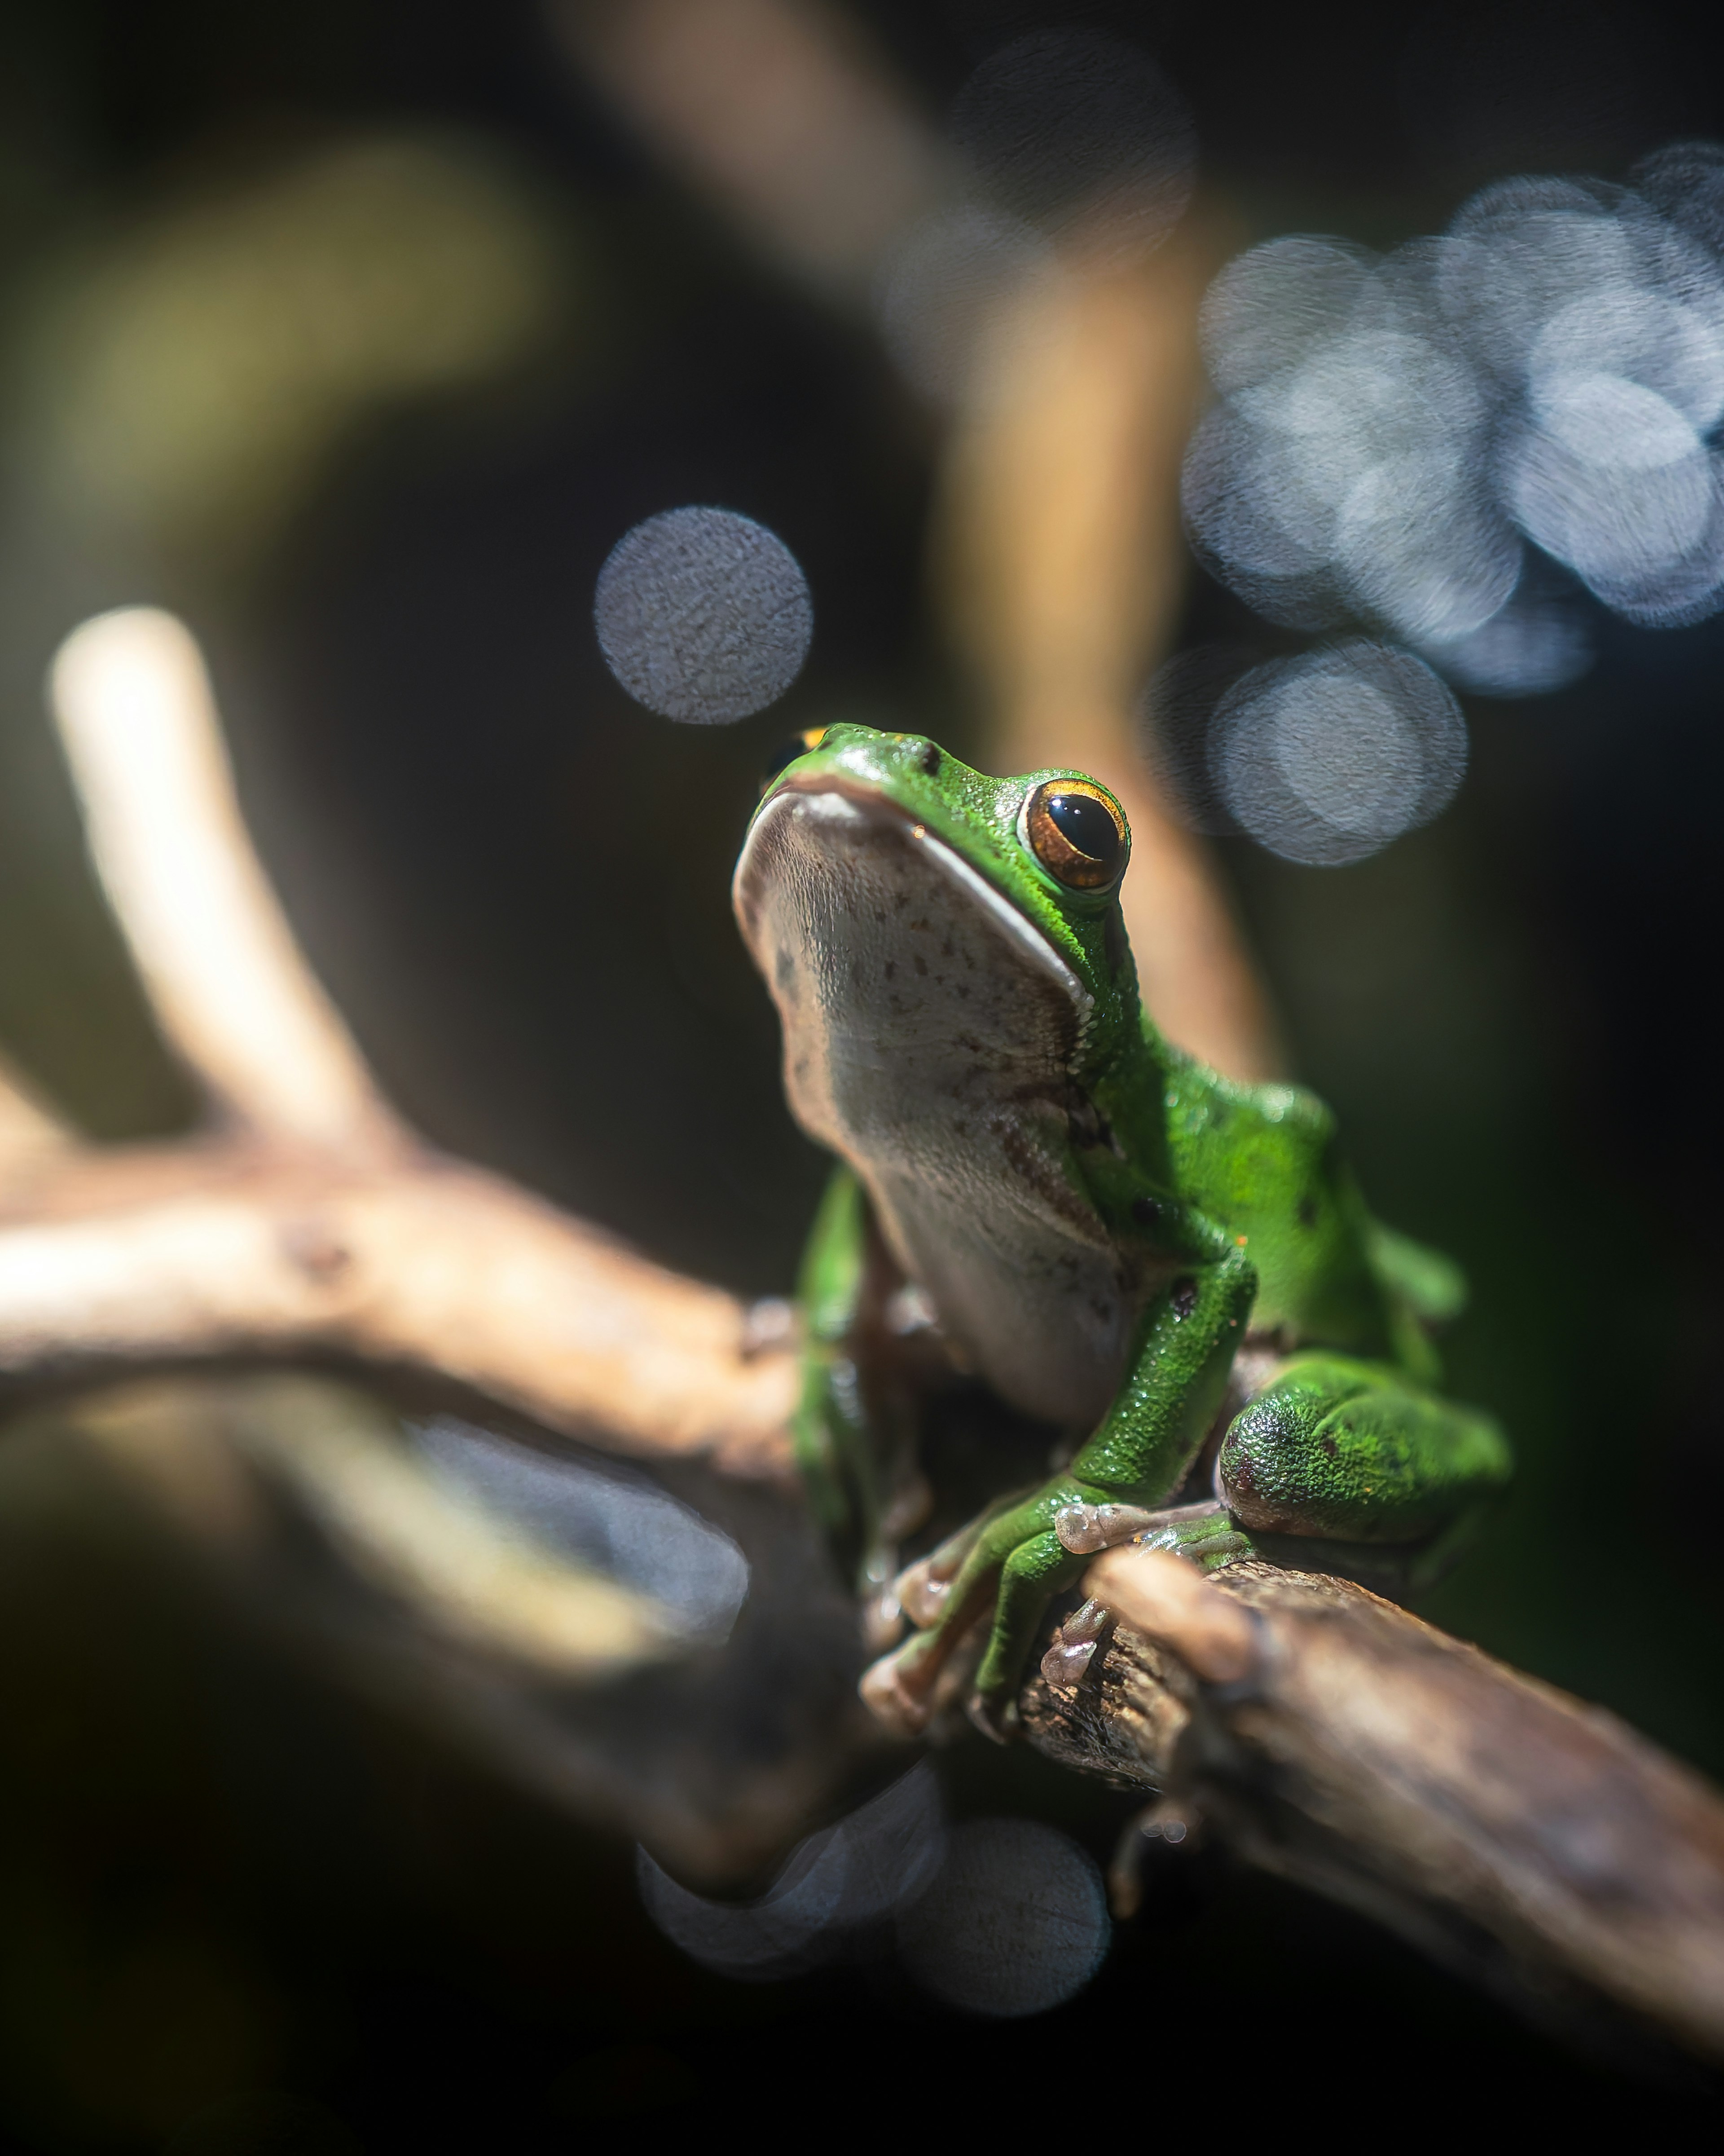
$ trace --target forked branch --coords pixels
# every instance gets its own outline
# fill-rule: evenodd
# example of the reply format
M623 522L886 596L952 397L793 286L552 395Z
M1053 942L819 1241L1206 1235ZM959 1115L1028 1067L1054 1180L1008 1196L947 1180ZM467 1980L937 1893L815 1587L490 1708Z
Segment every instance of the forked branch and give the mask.
M782 1346L752 1348L745 1307L724 1292L672 1275L512 1184L434 1152L396 1116L300 952L244 830L200 654L182 624L154 609L130 609L87 623L61 650L52 693L97 866L165 1035L205 1091L217 1117L210 1132L185 1145L99 1150L77 1146L15 1087L0 1086L0 1367L14 1381L213 1358L336 1353L458 1383L562 1432L644 1455L706 1454L732 1472L788 1473L783 1426L794 1378Z

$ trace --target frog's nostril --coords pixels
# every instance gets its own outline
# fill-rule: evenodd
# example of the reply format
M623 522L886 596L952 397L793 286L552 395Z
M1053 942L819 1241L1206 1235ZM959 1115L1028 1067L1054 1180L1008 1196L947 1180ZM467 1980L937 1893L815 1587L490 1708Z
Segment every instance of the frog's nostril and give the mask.
M942 761L942 751L936 744L929 740L923 746L920 759L921 767L924 774L930 777L936 776L941 768Z

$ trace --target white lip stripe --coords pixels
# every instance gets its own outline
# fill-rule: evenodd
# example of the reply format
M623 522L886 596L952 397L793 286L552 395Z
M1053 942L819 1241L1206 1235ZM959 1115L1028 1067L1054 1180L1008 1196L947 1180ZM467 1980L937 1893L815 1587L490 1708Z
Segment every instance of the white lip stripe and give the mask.
M1073 972L1034 925L952 847L921 831L919 839L941 869L970 895L1062 988L1079 1014L1080 1029L1088 1023L1094 1000Z

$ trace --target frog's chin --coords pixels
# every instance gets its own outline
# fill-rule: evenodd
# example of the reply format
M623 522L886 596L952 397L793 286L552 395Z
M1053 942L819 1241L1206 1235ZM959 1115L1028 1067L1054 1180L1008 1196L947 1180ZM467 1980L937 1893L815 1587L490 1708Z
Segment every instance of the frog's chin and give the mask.
M915 848L932 870L952 886L965 904L989 922L1018 961L1061 990L1075 1017L1079 1045L1089 1029L1095 1000L1072 968L1034 922L956 850L886 797L829 773L806 785L790 781L765 803L751 828L735 872L732 893L736 912L752 953L772 982L762 953L760 930L763 889L773 880L786 819L803 824L804 850L849 852L869 834Z

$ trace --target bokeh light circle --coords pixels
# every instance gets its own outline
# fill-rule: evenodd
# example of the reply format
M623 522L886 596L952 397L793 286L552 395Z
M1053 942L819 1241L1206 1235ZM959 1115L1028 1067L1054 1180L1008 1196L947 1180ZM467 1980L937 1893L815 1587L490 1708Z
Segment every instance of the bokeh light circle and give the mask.
M1014 2019L1045 2011L1075 1995L1094 1976L1107 1951L1111 1930L1101 1878L1092 1860L1073 1840L1052 1827L1027 1820L972 1821L951 1835L945 1862L928 1891L898 1917L900 1955L914 1979L947 2003L982 2015Z
M806 659L814 625L807 579L795 557L776 534L744 515L717 507L688 506L654 516L631 529L613 550L600 571L595 588L594 623L600 649L613 675L634 699L659 715L689 724L726 724L748 716L776 701L793 684Z
M1056 235L1080 221L1118 246L1141 251L1158 243L1183 212L1190 196L1195 162L1195 137L1188 110L1151 55L1127 41L1097 30L1053 28L1034 32L1008 43L983 62L967 80L952 107L950 133L992 203L1009 215Z
M1256 667L1238 680L1217 706L1208 749L1217 789L1240 826L1270 850L1299 863L1335 867L1365 859L1398 836L1432 819L1452 798L1465 771L1465 727L1453 696L1430 668L1408 652L1361 640Z

